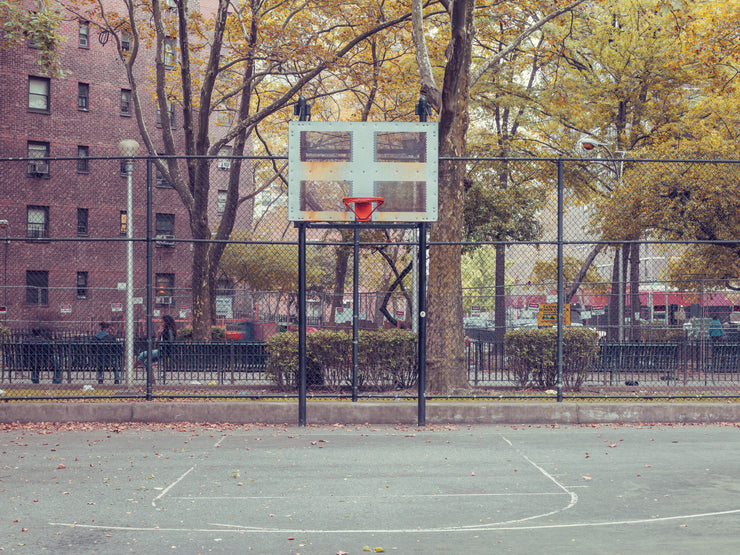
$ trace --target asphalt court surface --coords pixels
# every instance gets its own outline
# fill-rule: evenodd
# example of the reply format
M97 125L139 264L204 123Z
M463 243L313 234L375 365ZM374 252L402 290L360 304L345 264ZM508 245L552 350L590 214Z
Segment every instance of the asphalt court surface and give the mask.
M0 549L6 552L101 553L314 553L318 554L405 553L737 553L740 546L740 429L734 425L588 426L460 426L456 427L328 426L302 428L277 426L109 425L50 428L39 425L0 430Z

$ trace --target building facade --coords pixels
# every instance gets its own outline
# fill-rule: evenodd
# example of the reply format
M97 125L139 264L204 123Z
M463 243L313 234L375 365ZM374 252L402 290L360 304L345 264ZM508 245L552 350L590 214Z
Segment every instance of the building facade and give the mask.
M29 42L16 48L0 50L0 237L4 242L0 322L12 329L42 328L91 331L100 320L123 324L125 311L126 253L126 226L131 224L134 238L134 290L135 318L141 321L145 318L146 278L147 167L144 151L134 163L132 182L133 210L130 218L127 213L127 174L117 146L122 139L141 140L133 109L131 91L122 63L117 54L115 41L97 32L87 21L65 18L61 32L66 38L60 53L63 78L44 76L37 61L37 49ZM191 244L182 240L190 237L188 215L173 187L153 172L151 227L154 236L152 280L155 286L155 316L168 313L182 319L190 307ZM154 123L159 117L151 94L141 93L145 118ZM176 137L182 137L182 123L175 108L171 111ZM142 83L148 68L139 63ZM139 57L152 56L153 52L144 52Z

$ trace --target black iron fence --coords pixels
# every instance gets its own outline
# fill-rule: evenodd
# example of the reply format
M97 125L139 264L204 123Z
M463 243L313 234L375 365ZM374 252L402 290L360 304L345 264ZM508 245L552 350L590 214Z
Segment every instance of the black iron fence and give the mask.
M0 203L1 258L0 341L3 398L89 396L294 396L268 372L271 337L297 330L297 316L303 307L310 328L350 333L356 309L361 330L416 329L417 293L413 267L418 241L408 229L361 230L358 275L352 276L351 238L329 228L310 232L308 238L306 307L298 306L298 233L287 219L284 159L243 158L237 197L229 188L230 164L212 160L205 213L214 234L233 201L239 206L216 274L212 339L192 341L193 265L199 244L219 242L218 238L192 239L190 214L177 188L166 182L150 159L136 159L132 179L132 214L127 211L127 174L120 158L89 158L83 166L75 159L45 159L42 173L29 171L29 160L0 160L3 193ZM736 274L736 240L728 192L739 176L735 161L633 160L594 159L467 159L469 182L462 257L462 323L466 374L472 395L509 396L551 395L514 372L506 345L507 331L552 326L553 305L564 302L565 326L591 328L599 345L596 357L576 370L584 375L565 395L659 398L677 396L737 396L740 392L740 278ZM127 357L126 340L132 330L134 355L147 352L151 335L157 348L157 327L165 314L175 319L180 338L150 371ZM414 389L372 386L359 388L365 396L416 396ZM339 388L310 390L311 395L343 395L353 387L350 365ZM109 324L117 341L100 346L92 340L102 321ZM127 245L132 244L133 288L127 296ZM701 210L682 200L701 198ZM356 300L351 293L355 278L360 290ZM429 241L429 253L442 246Z

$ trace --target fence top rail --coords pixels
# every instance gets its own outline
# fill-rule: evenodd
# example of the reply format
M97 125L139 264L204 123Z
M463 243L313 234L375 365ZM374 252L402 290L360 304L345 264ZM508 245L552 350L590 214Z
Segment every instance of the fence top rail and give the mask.
M697 159L675 158L647 158L631 157L627 158L615 157L541 157L523 156L501 157L476 157L472 156L460 157L452 157L440 156L438 161L493 162L549 162L553 163L566 162L581 162L585 163L602 162L656 163L725 164L740 164L740 159L713 158ZM143 154L132 157L120 156L86 156L86 160L145 160L192 159L215 160L288 160L288 156L283 154L267 155L196 155L149 155ZM70 161L77 162L81 158L70 156L56 156L52 157L0 157L0 162L59 161Z

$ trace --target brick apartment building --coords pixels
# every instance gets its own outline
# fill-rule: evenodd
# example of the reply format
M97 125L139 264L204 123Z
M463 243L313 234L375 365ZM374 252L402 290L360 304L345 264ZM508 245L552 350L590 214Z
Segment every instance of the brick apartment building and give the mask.
M107 40L88 23L67 17L61 27L65 38L60 55L64 78L49 78L40 73L36 49L30 44L0 51L0 221L8 222L0 227L0 258L3 262L0 322L13 329L36 327L60 330L92 331L98 321L112 321L123 334L126 267L127 178L120 159L117 144L123 139L134 139L142 144L133 111L130 89L114 40ZM161 237L154 246L152 278L155 285L155 317L168 313L183 320L191 304L190 289L191 244L175 240L190 237L188 216L175 190L159 177L153 175L152 232ZM135 238L146 237L146 160L134 161L132 230ZM145 317L146 275L146 242L139 240L134 243L134 318L140 321ZM157 109L151 94L141 92L145 119L157 120ZM173 110L176 137L183 138L181 114ZM218 190L213 191L213 217L218 209ZM223 171L223 164L213 164L212 171ZM140 52L140 58L153 56L153 52ZM138 65L142 78L148 68Z

